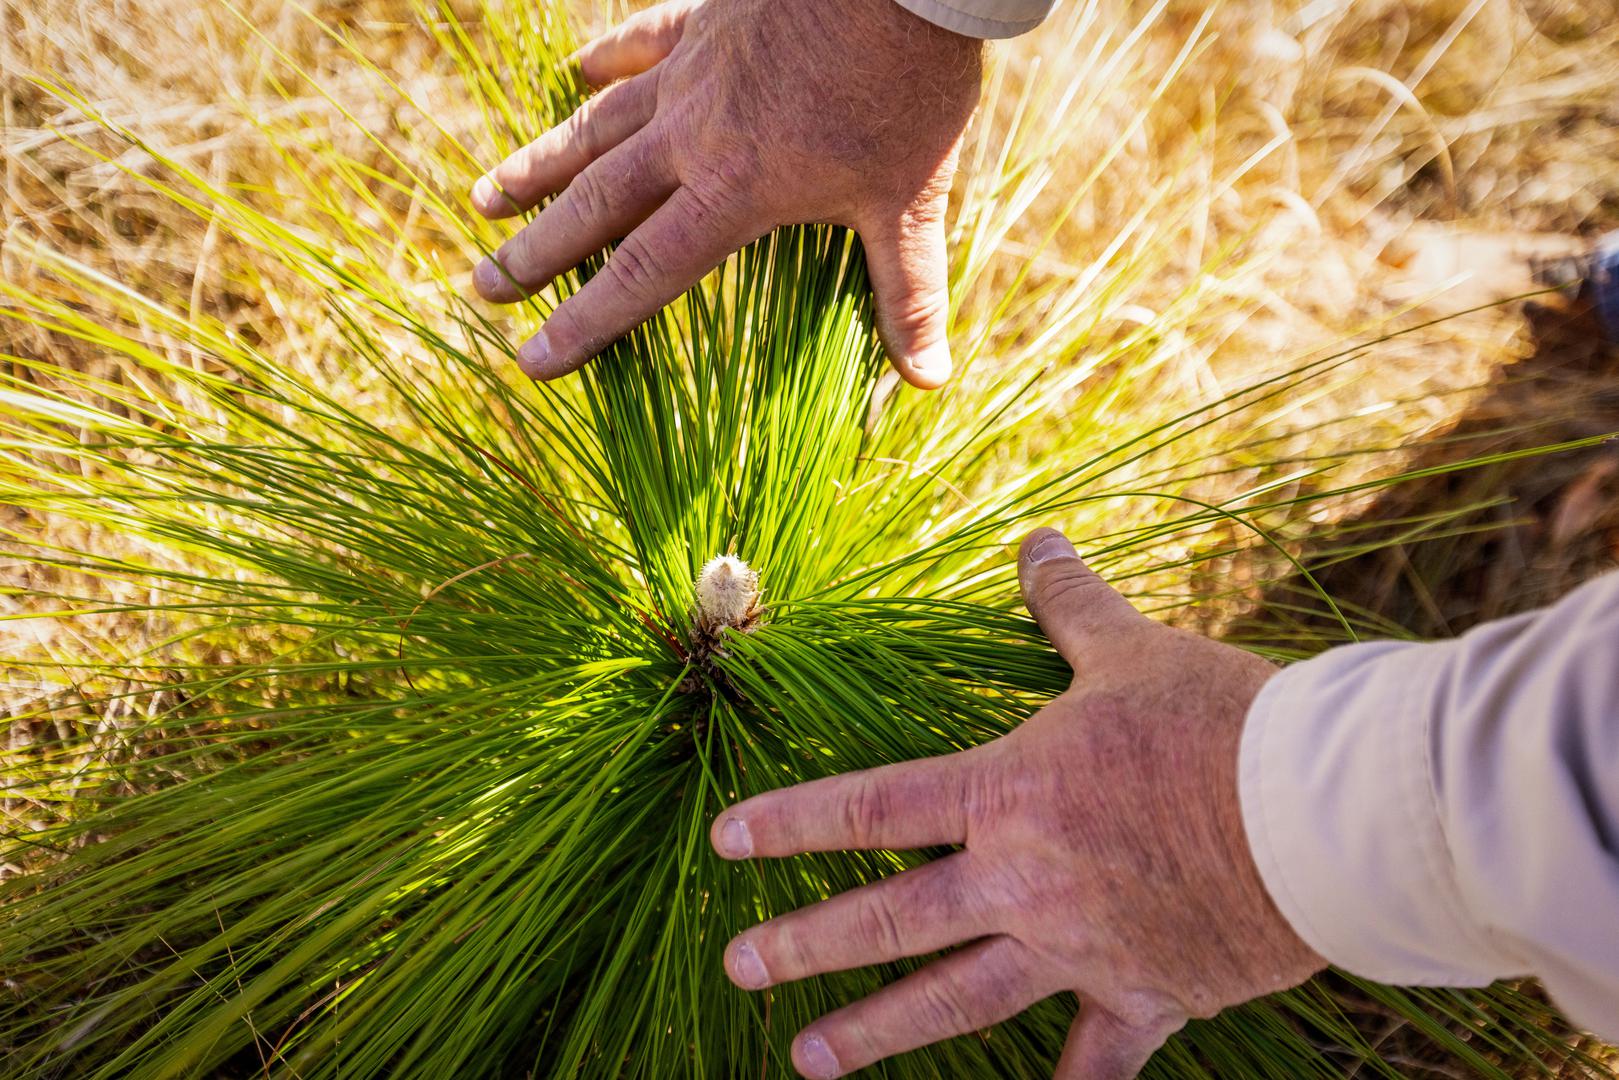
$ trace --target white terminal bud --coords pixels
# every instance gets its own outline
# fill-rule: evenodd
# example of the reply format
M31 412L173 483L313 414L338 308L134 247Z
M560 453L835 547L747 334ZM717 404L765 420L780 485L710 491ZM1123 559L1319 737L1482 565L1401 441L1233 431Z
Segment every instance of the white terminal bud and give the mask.
M745 563L733 555L719 555L703 565L696 582L697 619L700 624L713 628L722 626L745 627L753 620L759 593L758 574Z

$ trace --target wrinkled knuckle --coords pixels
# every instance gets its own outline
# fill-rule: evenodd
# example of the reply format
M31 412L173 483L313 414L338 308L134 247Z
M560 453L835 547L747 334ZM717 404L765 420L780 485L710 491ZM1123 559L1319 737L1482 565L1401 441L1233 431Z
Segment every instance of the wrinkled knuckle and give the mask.
M1086 611L1117 604L1117 594L1098 576L1074 560L1059 560L1057 565L1046 564L1036 583L1038 595L1048 608L1072 611Z
M966 782L963 797L969 837L991 827L1004 815L1005 803L1001 795L1001 769L979 769L973 771Z
M853 846L857 848L865 848L871 845L880 832L889 814L888 800L881 786L868 777L861 777L855 784L853 790L843 806L844 826Z
M1059 601L1084 600L1095 593L1099 582L1094 576L1077 568L1066 566L1047 571L1040 582L1042 595L1049 600Z
M603 149L599 127L601 108L599 99L592 98L582 103L569 119L563 129L563 139L570 156L584 160L594 160Z
M893 330L909 335L917 335L941 329L948 318L948 293L942 289L935 289L908 296L890 305L884 313Z
M721 224L734 212L727 203L724 195L713 190L696 186L686 190L684 207L687 226L691 232L696 234L717 232Z
M978 1024L965 998L961 987L956 982L942 979L934 979L923 984L919 1006L922 1014L919 1018L924 1029L939 1032L964 1032L973 1030Z
M874 898L861 906L857 914L856 932L861 942L875 956L891 958L903 955L899 921L890 902L881 898Z
M751 153L732 151L710 166L705 175L708 187L719 195L738 198L750 191L756 183L759 171L757 157Z
M604 220L610 216L614 201L612 192L600 176L594 171L586 171L576 176L567 189L569 200L576 218L584 222L592 222Z
M965 785L964 798L970 834L1001 826L1018 814L1031 800L1038 797L1037 782L1034 772L1020 754L1006 752L1003 745L1002 751L988 767L972 770Z
M614 251L603 271L615 289L637 303L651 303L658 299L658 290L662 277L656 258L640 243L626 242Z
M688 186L696 213L715 223L726 220L752 201L759 184L759 167L754 154L730 151L717 155L698 169Z

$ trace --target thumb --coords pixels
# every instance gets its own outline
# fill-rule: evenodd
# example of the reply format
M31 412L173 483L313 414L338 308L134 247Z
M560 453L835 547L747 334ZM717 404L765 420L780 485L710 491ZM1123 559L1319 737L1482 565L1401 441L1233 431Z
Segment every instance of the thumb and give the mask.
M1057 651L1077 670L1083 658L1145 620L1124 597L1101 579L1079 556L1072 544L1058 531L1044 527L1031 532L1021 544L1019 559L1020 583L1025 604Z
M1141 1028L1128 1024L1103 1008L1087 1002L1081 1006L1079 1017L1072 1026L1052 1080L1134 1080L1170 1032L1157 1027Z
M944 224L945 206L942 198L919 209L914 207L891 224L860 229L876 304L878 332L892 364L907 383L922 389L935 389L948 379L952 366L947 336L948 314L948 257Z

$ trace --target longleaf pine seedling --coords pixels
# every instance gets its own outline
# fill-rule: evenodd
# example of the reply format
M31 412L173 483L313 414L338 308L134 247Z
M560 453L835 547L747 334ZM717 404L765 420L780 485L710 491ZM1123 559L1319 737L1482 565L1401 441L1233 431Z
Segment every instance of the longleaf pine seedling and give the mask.
M466 269L498 236L469 215L462 196L486 163L567 115L581 98L565 59L574 44L555 0L536 0L465 22L451 6L418 11L460 99L483 110L477 150L346 38L343 53L386 109L341 100L264 41L264 63L290 108L253 118L281 169L260 184L221 182L60 84L45 88L149 161L129 177L230 240L232 287L289 304L284 339L239 333L171 282L127 283L22 235L9 241L48 285L0 284L0 317L102 359L95 368L14 349L0 394L7 546L32 569L31 612L74 628L48 656L17 655L14 669L65 675L74 693L35 707L57 732L8 768L7 795L47 809L38 828L7 834L0 887L0 1044L8 1077L785 1076L794 1032L922 963L843 973L749 995L723 977L722 946L743 927L917 864L932 853L851 853L733 866L709 851L708 823L736 798L848 770L950 752L997 738L1066 686L1071 674L1020 610L1009 545L1035 524L1066 524L1101 569L1159 610L1195 602L1164 584L1268 543L1305 593L1311 580L1294 553L1333 497L1336 456L1288 457L1263 426L1279 403L1327 384L1354 356L1329 356L1198 405L1127 393L1161 364L1165 325L1090 339L1091 310L1143 264L1060 294L1029 285L1029 266L989 282L995 236L1044 183L1039 107L1012 118L1001 150L984 152L959 218L955 296L1048 362L995 366L972 348L958 386L924 398L884 379L859 245L832 227L791 227L759 241L571 380L539 388L514 375L513 347L591 267L510 314L465 301ZM1148 1067L1151 1078L1396 1076L1322 983L1191 1024ZM1494 1077L1568 1058L1540 1006L1506 988L1462 993L1358 987L1469 1071ZM1048 1075L1074 1006L1054 999L993 1030L914 1052L872 1070L893 1077ZM1028 457L1029 429L1061 402L1062 451ZM151 639L124 645L89 630L109 615L139 622ZM67 520L102 539L78 551L44 526ZM1337 611L1339 638L1367 625L1355 611ZM1299 630L1297 655L1334 636Z

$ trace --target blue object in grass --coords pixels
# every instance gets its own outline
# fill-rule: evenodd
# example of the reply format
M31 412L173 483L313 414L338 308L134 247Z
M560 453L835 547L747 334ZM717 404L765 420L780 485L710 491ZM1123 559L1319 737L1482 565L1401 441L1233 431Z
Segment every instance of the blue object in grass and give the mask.
M1619 342L1619 231L1613 231L1602 237L1593 250L1588 280L1596 308L1606 336L1610 341Z

